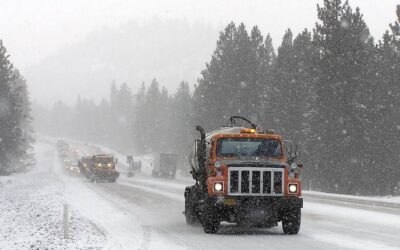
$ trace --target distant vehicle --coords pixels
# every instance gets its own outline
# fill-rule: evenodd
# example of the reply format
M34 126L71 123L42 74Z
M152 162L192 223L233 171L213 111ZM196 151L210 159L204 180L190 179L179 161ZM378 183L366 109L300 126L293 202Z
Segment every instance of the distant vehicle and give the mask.
M119 172L117 171L115 166L118 160L112 155L102 154L100 155L96 155L86 158L83 164L86 164L85 169L87 168L87 172L86 175L88 179L92 182L105 181L116 182L116 180L119 176Z
M60 157L61 158L65 158L69 156L70 147L69 146L66 142L62 140L58 140L57 143L57 150Z
M69 149L69 145L64 141L62 140L58 140L57 143L57 150L67 150Z
M132 169L137 172L140 172L142 167L142 161L140 160L133 160L131 163Z
M80 154L79 150L74 148L72 148L69 150L71 158L76 159L78 159Z
M135 160L132 155L128 155L127 158L128 169L128 173L127 176L129 177L133 177L135 174L135 172L141 172L142 165L142 161L140 160Z
M82 173L88 180L90 176L89 173L90 173L89 168L90 163L92 160L92 156L85 156L87 157L82 157L80 161L78 163L78 168L79 168L81 173Z
M127 158L128 170L127 177L132 177L136 174L134 174L133 165L133 157L132 155L128 155Z
M172 179L176 178L175 177L177 168L178 156L175 154L159 154L154 158L153 165L152 176L157 177L162 177Z
M79 166L79 160L77 159L67 159L69 160L64 160L65 166L65 168L66 170L72 172L70 173L79 174L81 172Z
M286 149L282 137L271 130L265 132L245 118L235 116L230 119L230 125L206 134L201 126L196 127L200 134L200 139L196 140L191 157L191 173L196 181L195 185L186 187L184 195L185 199L185 215L187 224L201 223L205 232L214 234L219 231L220 223L224 221L248 227L258 227L262 228L276 226L281 220L284 234L298 234L300 227L302 206L300 172L302 165L296 162L297 158L297 150ZM248 122L250 127L236 126L238 119Z

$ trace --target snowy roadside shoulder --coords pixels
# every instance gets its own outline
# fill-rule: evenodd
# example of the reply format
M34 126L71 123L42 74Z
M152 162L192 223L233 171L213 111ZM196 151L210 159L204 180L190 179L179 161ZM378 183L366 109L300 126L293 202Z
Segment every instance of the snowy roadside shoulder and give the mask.
M381 197L373 196L370 197L366 196L361 196L349 195L339 194L320 192L315 191L303 190L302 192L305 197L311 197L309 198L316 197L329 199L339 199L343 201L353 201L366 202L372 204L376 203L377 205L386 203L394 205L400 208L400 196L385 196Z
M36 149L36 153L38 160L38 165L34 171L27 173L4 177L0 177L0 249L102 249L106 244L106 238L104 233L100 230L90 221L81 215L78 211L69 206L69 238L64 240L63 221L63 204L65 200L64 193L64 184L59 178L48 171L49 165L53 163L53 157L48 148L39 145Z

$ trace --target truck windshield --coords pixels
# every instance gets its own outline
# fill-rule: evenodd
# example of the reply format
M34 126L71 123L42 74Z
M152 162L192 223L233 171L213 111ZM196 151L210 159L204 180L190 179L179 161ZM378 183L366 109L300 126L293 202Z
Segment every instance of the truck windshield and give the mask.
M229 157L252 156L269 157L280 158L282 154L280 142L278 140L270 139L241 138L224 138L217 141L217 156L224 157Z
M98 164L104 164L113 163L113 161L114 161L112 157L98 157L100 158L95 158L95 163Z

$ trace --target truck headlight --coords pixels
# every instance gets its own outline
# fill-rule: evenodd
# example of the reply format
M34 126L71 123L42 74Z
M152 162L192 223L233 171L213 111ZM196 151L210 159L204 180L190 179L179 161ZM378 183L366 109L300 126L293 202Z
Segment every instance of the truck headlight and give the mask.
M109 162L108 167L111 167L113 165L110 163Z
M298 189L298 188L297 184L289 184L289 193L293 193L291 194L296 193L297 193Z
M223 190L223 183L221 182L218 182L214 183L214 190L218 192L224 191Z

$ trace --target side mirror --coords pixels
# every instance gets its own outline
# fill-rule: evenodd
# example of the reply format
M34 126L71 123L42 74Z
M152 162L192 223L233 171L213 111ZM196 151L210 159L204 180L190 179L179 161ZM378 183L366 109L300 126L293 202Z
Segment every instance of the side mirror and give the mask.
M118 163L118 158L116 158L115 161L115 163Z
M298 145L295 143L291 141L285 141L287 140L283 141L284 148L285 148L288 155L288 162L290 163L294 161L294 160L298 158Z
M291 143L290 146L290 150L289 154L292 158L296 159L294 158L297 158L298 154L298 148L297 144L293 143Z

